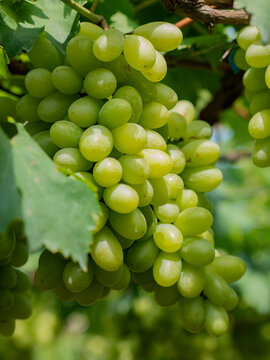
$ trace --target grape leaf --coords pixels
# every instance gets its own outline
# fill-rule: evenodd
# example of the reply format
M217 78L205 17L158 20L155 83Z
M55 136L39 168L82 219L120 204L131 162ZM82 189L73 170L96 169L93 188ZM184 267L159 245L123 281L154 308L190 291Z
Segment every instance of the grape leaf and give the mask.
M8 71L7 64L9 60L4 49L0 46L0 79L2 78L7 79L8 73Z
M53 252L59 251L66 257L70 256L74 262L75 261L85 268L87 261L87 255L92 239L91 231L94 227L94 221L93 217L99 214L100 212L96 196L85 183L68 178L58 171L55 165L24 129L22 125L17 124L18 134L12 140L16 180L22 194L22 216L25 226L26 234L29 240L30 247L33 251L38 249L43 245Z
M240 8L244 8L252 15L250 23L258 27L261 33L262 40L265 44L269 41L270 29L269 15L270 7L269 0L237 0L235 3L235 7Z
M0 127L0 169L1 167L0 177L0 233L4 232L12 220L20 216L20 197L16 187L13 169L12 151L11 146L9 140Z

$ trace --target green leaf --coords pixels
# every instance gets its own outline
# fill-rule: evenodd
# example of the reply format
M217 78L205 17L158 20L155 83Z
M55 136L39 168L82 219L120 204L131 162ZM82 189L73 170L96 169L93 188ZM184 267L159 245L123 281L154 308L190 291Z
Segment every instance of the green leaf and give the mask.
M235 7L240 8L244 8L252 15L251 18L251 25L254 25L258 27L261 33L262 40L265 44L269 41L270 33L270 24L269 19L270 5L269 0L237 0L235 3Z
M8 70L7 65L9 60L4 49L0 46L0 79L2 78L7 79L8 75Z
M0 176L0 233L4 232L12 220L20 216L20 197L17 190L14 177L13 168L12 149L9 140L0 127L0 169L1 167Z
M53 252L59 251L65 256L71 258L85 268L87 261L87 256L92 239L91 231L95 225L93 217L99 214L100 212L96 196L85 183L68 178L58 171L55 165L24 129L22 125L18 124L18 135L12 139L16 180L22 194L22 216L25 226L26 233L32 251L37 250L43 245Z

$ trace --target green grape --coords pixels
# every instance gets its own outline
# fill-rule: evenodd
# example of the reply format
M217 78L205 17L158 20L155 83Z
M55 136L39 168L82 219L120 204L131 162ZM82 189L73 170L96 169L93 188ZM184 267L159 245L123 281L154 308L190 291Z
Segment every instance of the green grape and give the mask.
M157 224L156 228L153 234L153 238L155 242L155 243L159 249L168 253L173 253L179 250L181 247L183 243L183 238L182 234L179 229L175 226L171 224L167 224L159 223L161 224Z
M152 284L147 285L145 286L141 286L144 291L149 292L149 293L154 292L155 288L156 288L156 284L154 283Z
M170 173L164 176L164 177L168 184L170 189L170 197L171 199L176 200L180 195L184 187L184 185L183 181L179 175L172 173Z
M103 63L103 67L104 67L112 71L115 76L118 83L122 83L127 81L130 73L131 69L126 60L124 56L125 55L120 55L119 57L114 60L109 62Z
M143 214L147 224L147 229L143 237L142 237L138 240L143 241L149 239L153 234L155 230L157 223L157 219L150 205L147 206L141 207L140 209Z
M5 265L0 267L0 288L8 289L12 288L16 285L17 279L17 274L15 270L9 265Z
M229 287L229 289L228 294L226 298L226 302L224 303L224 307L226 311L231 311L237 307L239 300L238 296L236 292L233 288Z
M155 261L153 268L153 276L157 284L164 287L169 287L173 285L178 281L181 271L182 266L182 262L180 256L176 253L166 253L168 252L160 252Z
M93 175L95 180L97 184L103 187L110 187L114 185L118 184L122 177L123 170L122 169L121 162L113 158L109 157L106 158L102 160L101 160L95 164L93 171Z
M154 206L157 206L165 204L169 202L171 197L171 193L169 184L167 181L165 175L164 177L152 179L149 180L153 189L154 194L150 204Z
M181 274L177 283L177 284L180 294L186 298L195 298L200 295L200 294L203 290L205 285L205 273L204 268L197 267L186 263L182 263L182 269Z
M80 139L79 147L82 154L87 160L96 162L105 158L109 155L112 150L113 146L113 138L112 134L108 129L101 125L94 125L85 130L82 135Z
M249 68L244 74L243 78L242 80L244 85L248 90L253 91L261 91L267 88L265 81L265 68L260 69L262 68L257 69L253 68Z
M12 307L7 310L6 313L9 317L16 319L26 319L31 316L32 311L31 307L31 303L27 295L26 294L28 293L23 293L16 291L12 291L12 293L14 300Z
M174 202L171 201L171 202L159 206L155 206L154 209L156 215L159 220L167 224L170 224L174 222L179 214L179 209L178 205Z
M16 290L22 292L30 290L32 287L32 283L29 277L23 272L16 269L15 271L16 273L17 280L15 286L14 285L14 290Z
M186 134L187 128L187 123L184 117L178 113L174 112L169 112L168 123L169 138L172 140L179 140L184 138Z
M108 188L104 189L103 195L104 201L109 208L117 212L122 214L126 214L131 212L137 208L139 203L139 198L137 192L133 188L128 185L120 183Z
M149 238L148 240L142 241L135 242L135 243L128 251L126 255L126 263L127 265L132 271L137 272L143 272L151 268L153 265L155 261L159 251L154 242L152 238Z
M55 144L50 136L50 132L49 130L45 130L37 133L33 136L33 138L46 153L48 156L52 158L54 155L59 149L59 147Z
M36 69L34 69L28 72L25 77L25 86L27 90L33 97L38 98L43 98L47 96L56 91L52 81L52 76L51 72L46 69L40 68Z
M190 208L197 207L198 203L198 196L196 192L192 190L188 189L183 189L180 193L176 200L177 205L179 206L180 211L182 211L188 208Z
M208 192L213 190L219 186L222 181L223 176L221 171L213 166L204 166L202 167L185 169L185 171L181 175L186 187L198 192Z
M131 106L132 110L132 113L129 122L134 123L138 123L139 120L141 116L143 106L142 101L142 99L139 93L134 87L128 86L124 86L120 88L114 93L113 98L118 98L123 99L129 102Z
M51 125L51 124L43 122L44 121L36 121L32 122L28 122L24 127L27 132L32 136L36 134L45 130L49 130Z
M52 75L52 81L57 90L64 94L70 95L75 94L81 91L83 82L83 80L82 76L77 73L72 67L68 66L58 66L53 70Z
M145 148L148 149L155 149L160 150L166 152L167 150L167 146L166 142L162 136L157 132L153 130L146 130L147 140L147 142Z
M65 149L61 149L54 154L53 160L58 166L69 169L73 172L87 171L91 168L93 164L89 161L84 158L80 152L79 149L73 148L63 148Z
M122 236L114 230L113 229L112 227L111 229L112 231L117 238L119 242L121 245L122 249L127 249L131 247L133 245L134 241L135 240L128 239Z
M250 120L248 127L249 132L251 136L257 139L264 139L270 136L270 109L267 109L260 111L254 115L253 116Z
M108 128L109 129L113 129L119 127L123 125L130 120L132 113L132 108L130 104L127 100L119 98L113 98L115 99L111 99L104 104L101 109L99 113L98 120L98 124L102 125Z
M245 264L243 260L235 256L229 255L224 255L222 256L216 257L212 263L208 266L208 269L217 274L221 277L227 282L229 283L234 282L238 280L244 275L246 268Z
M152 101L159 103L160 103L165 106L168 110L172 109L176 104L178 100L178 97L176 93L173 89L166 85L162 83L156 83L155 85L156 91L156 95L153 99Z
M0 117L0 124L3 123L7 122L8 115L14 118L16 117L16 107L17 101L14 100L10 98L4 96L0 96L0 106L1 110Z
M75 299L78 304L82 306L89 306L94 303L99 299L102 294L104 287L97 279L94 279L91 283L88 288L87 288L81 292L76 294Z
M134 30L134 34L143 36L144 37L151 41L151 42L158 51L167 52L175 49L179 46L183 39L183 35L180 29L171 23L158 21L160 22L151 22L146 24L139 27Z
M157 51L156 52L156 59L154 64L152 67L142 71L143 76L149 80L154 82L158 82L162 80L163 80L167 73L167 64L165 59L163 55Z
M133 123L128 123L116 128L111 130L113 137L114 143L114 147L121 153L130 155L138 153L144 149L147 142L147 138L146 133L143 127L137 124Z
M265 73L265 82L269 90L270 86L270 66L268 66ZM269 51L270 49L270 45L268 45L269 47ZM269 57L270 55L270 50L269 52ZM269 60L268 65L270 62Z
M105 286L109 286L110 287L114 285L120 280L123 264L122 264L120 268L116 271L107 271L103 269L98 266L95 266L95 276L100 283Z
M30 94L26 94L17 102L16 107L16 112L19 118L23 121L27 121L32 122L41 120L40 119L38 113L38 107L40 103L40 99L35 98L31 95Z
M155 284L153 276L153 271L152 267L147 270L143 272L136 272L132 273L132 276L134 283L141 286L145 286Z
M154 191L152 186L150 182L147 179L144 183L136 185L131 185L131 186L137 193L139 197L139 202L138 207L143 207L147 205L149 205L152 200Z
M83 271L79 264L77 264L71 261L69 261L66 265L63 272L63 280L64 284L69 291L77 293L78 292L82 291L88 287L92 281L93 279L93 266L91 262L88 262L88 268L87 272Z
M186 237L188 238L184 238L184 242L180 252L182 257L185 262L191 265L198 266L205 266L211 263L213 260L215 256L215 252L214 247L208 240L198 237Z
M150 168L148 162L142 156L138 155L125 155L121 157L120 156L119 161L123 170L123 177L122 175L123 181L124 181L129 184L136 185L144 183L148 178L150 174Z
M8 337L12 336L15 330L15 320L13 319L11 319L2 314L0 314L0 335Z
M126 239L135 240L139 239L145 234L147 229L147 225L146 220L142 212L138 208L133 211L127 214L120 214L116 212L112 211L109 212L109 221L114 230Z
M156 51L154 47L150 41L145 38L141 36L133 35L128 35L125 37L124 48L124 55L129 65L135 69L141 71L150 68L154 65L156 58Z
M190 142L183 146L181 150L184 154L186 161L186 167L195 167L208 165L216 163L218 161L220 153L220 147L214 142L209 140L203 139L195 140Z
M262 110L269 109L270 99L270 92L269 90L265 90L263 91L257 92L252 98L250 101L250 113L253 115Z
M184 169L186 164L185 155L176 145L170 144L168 146L167 152L169 155L172 161L172 167L171 172L177 174L181 173Z
M66 49L67 59L70 65L81 75L85 76L91 70L96 68L100 66L100 61L94 56L93 49L93 40L86 36L76 36L71 39L68 43Z
M105 225L108 219L109 213L109 211L107 207L104 203L100 202L99 201L99 205L101 210L101 214L97 216L96 214L94 218L95 222L95 228L91 231L93 235L94 234L95 234L101 230Z
M210 335L219 336L220 336L227 332L229 326L229 322L228 315L224 308L222 306L214 305L211 301L207 300L205 302L205 326L207 331Z
M169 111L171 112L175 112L183 116L188 124L192 122L194 120L195 116L195 109L193 105L190 101L186 100L181 100L177 102L177 104Z
M110 293L111 291L112 290L108 287L104 287L102 292L99 298L99 300L106 298Z
M196 120L188 124L186 133L185 140L190 141L188 140L205 139L210 139L212 135L212 128L210 124L204 121L200 120Z
M77 35L75 36L84 36L88 37L92 40L96 40L103 32L103 29L99 26L95 24L88 22L80 22L80 29Z
M163 306L161 307L166 307L174 305L178 300L179 298L179 292L176 285L175 285L168 287L164 287L157 285L155 287L154 293L155 291L155 299L158 305Z
M15 248L16 242L15 234L14 231L7 231L7 232L0 234L0 259L3 259L9 257L13 252Z
M249 66L245 58L246 53L243 49L239 48L240 49L237 49L233 57L235 65L240 69L244 71L248 70Z
M6 289L0 289L0 312L3 311L5 311L9 309L13 306L14 302L14 298L12 292Z
M105 270L110 271L117 271L123 263L123 253L122 248L119 242L112 232L108 227L104 226L101 231L94 235L94 240L91 246L91 254L93 259L98 266Z
M51 123L61 120L65 117L68 111L69 106L77 99L77 95L67 95L57 92L48 96L42 100L38 106L37 112L40 119L46 122Z
M28 247L26 243L24 243L17 241L16 244L15 248L12 254L10 261L11 265L12 265L16 267L20 267L24 265L27 262L29 253Z
M121 268L120 278L119 281L115 284L111 286L112 289L120 291L126 289L130 283L131 279L131 275L129 270L126 264L124 262Z
M56 254L53 254L46 250L44 250L39 259L39 266L35 274L35 285L38 289L43 290L55 290L58 286L62 284L62 276L64 268L66 264L66 261Z
M80 127L84 128L87 127L94 125L97 121L98 119L98 115L101 108L101 104L99 100L90 98L91 97L85 96L83 97L78 99L71 104L68 110L68 116L71 121Z
M117 82L115 77L113 73L109 70L104 68L99 68L91 71L86 75L84 82L84 87L88 95L96 99L104 99L110 97L115 91L117 86Z
M198 235L200 237L207 240L208 241L214 246L215 246L214 237L214 235L212 229L210 229Z
M197 297L190 299L184 297L180 297L179 303L180 311L180 319L183 327L188 331L192 333L197 333L201 331L203 327L205 319L205 310L203 298L201 296L197 296Z
M101 35L94 41L93 48L94 55L95 55L97 59L104 62L108 62L113 60L119 57L122 52L124 48L124 36L119 30L111 28L110 29L103 31Z
M247 63L250 67L257 68L263 68L269 65L270 61L270 45L263 45L261 41L257 40L249 46L246 52L245 58Z
M95 181L92 173L86 172L77 172L70 176L71 179L79 180L85 183L89 186L91 190L94 190L97 194L99 200L103 199L102 198L103 192L103 188L98 185Z
M254 143L254 147L252 153L252 160L255 166L263 168L263 167L267 167L270 166L270 138L268 137L264 139L256 139Z
M63 56L60 52L47 38L43 37L38 37L35 42L32 48L28 53L29 58L31 63L37 68L42 68L47 69L52 71L55 67L61 65L63 62Z
M144 149L140 154L145 158L149 165L150 171L150 176L148 176L152 179L156 179L160 178L171 172L172 166L172 161L169 155L166 153L160 150L152 149Z
M156 88L155 83L149 80L144 76L143 76L141 72L136 70L132 68L130 68L127 81L126 84L131 86L137 89L137 90L140 94L143 103L147 103L152 102L154 98L155 99L157 92Z
M56 145L60 148L71 147L78 147L80 138L83 132L82 129L75 124L69 121L65 120L60 120L62 121L58 121L51 126L50 131L50 136L55 145Z
M245 26L238 32L237 37L237 42L240 47L244 50L246 50L251 44L260 39L260 33L257 27L255 26Z
M167 124L168 120L168 116L169 114L167 108L163 105L155 102L151 102L144 105L139 123L142 126L146 128L153 129L159 128Z
M198 207L190 207L182 210L175 221L175 225L180 229L184 236L191 236L199 234L209 229L213 222L213 218L210 212L204 208Z
M246 88L244 89L244 93L245 99L246 99L248 103L250 103L254 96L258 93L257 91L253 91L249 90Z
M207 271L206 274L206 280L205 284L204 293L214 304L219 305L226 307L228 300L230 301L231 294L229 285L226 282L223 278L216 274L211 272L212 271Z
M198 202L198 206L201 207L205 208L206 209L211 212L212 212L212 207L213 209L211 202L207 199L206 194L198 193L197 192Z
M54 290L53 291L57 298L62 302L69 302L73 301L75 297L75 293L70 291L66 288L64 284L62 284Z

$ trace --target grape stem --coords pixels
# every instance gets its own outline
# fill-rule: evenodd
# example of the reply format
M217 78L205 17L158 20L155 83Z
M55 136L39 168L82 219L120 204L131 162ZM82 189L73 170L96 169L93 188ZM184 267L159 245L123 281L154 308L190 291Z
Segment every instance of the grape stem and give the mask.
M103 16L96 14L92 12L88 9L80 5L73 0L60 0L64 3L76 11L81 15L88 19L92 22L96 24L101 26L104 29L108 29L109 27L106 21Z

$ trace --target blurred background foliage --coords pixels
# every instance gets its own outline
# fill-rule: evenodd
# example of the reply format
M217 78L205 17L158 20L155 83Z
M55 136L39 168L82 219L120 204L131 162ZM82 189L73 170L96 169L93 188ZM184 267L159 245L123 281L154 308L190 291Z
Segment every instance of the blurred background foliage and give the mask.
M109 297L88 308L80 308L73 303L67 304L60 303L52 294L33 291L33 315L28 321L18 321L15 335L10 339L0 339L0 360L7 360L113 360L117 359L124 360L142 359L147 360L266 360L270 358L270 172L266 169L258 169L252 163L250 157L252 142L247 129L249 116L248 105L241 94L241 76L232 62L232 54L227 49L234 49L237 27L218 25L211 32L203 25L196 23L184 29L184 40L179 49L168 55L169 70L164 82L173 87L177 92L180 99L188 99L196 105L198 117L215 124L213 139L221 145L222 153L219 165L223 172L224 178L222 185L208 196L213 204L215 238L216 246L243 258L247 265L246 276L234 285L240 296L240 305L231 315L231 328L229 333L219 338L215 338L205 334L190 335L181 328L177 306L165 310L154 303L152 295L132 285L127 291L119 294L112 292ZM182 19L179 15L165 13L161 1L149 0L100 0L96 12L102 14L110 25L126 32L132 31L136 26L150 21L163 20L174 23ZM27 65L27 56L24 54L11 61L9 78L0 82L0 96L18 97L26 92L23 85L24 73L17 68L18 64ZM37 254L32 254L25 268L32 276L37 264Z

